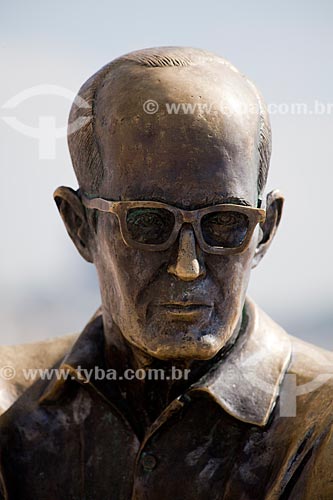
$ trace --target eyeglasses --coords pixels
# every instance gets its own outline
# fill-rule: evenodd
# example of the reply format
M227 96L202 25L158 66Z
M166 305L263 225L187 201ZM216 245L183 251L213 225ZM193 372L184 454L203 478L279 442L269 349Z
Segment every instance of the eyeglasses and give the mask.
M175 242L183 224L190 224L193 228L197 241L204 252L220 255L224 254L241 253L248 247L256 225L265 220L266 214L265 209L233 204L220 204L193 210L184 210L164 203L153 201L109 201L102 198L91 198L81 192L82 203L87 208L115 214L119 220L121 235L126 245L143 250L154 251L162 251L167 249Z

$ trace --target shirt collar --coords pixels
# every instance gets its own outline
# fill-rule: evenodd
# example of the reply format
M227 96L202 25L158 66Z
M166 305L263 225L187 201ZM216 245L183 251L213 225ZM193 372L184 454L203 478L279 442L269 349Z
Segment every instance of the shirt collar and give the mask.
M239 342L237 340L229 355L205 374L190 390L195 391L206 391L220 404L227 413L242 421L262 426L266 425L274 407L279 393L279 389L291 359L291 343L288 334L247 297L245 306L248 322L246 330Z
M245 304L245 313L247 317L246 331L235 343L231 350L215 364L194 384L187 389L186 394L203 392L209 395L230 415L241 421L261 426L266 425L274 407L279 393L279 389L291 358L291 342L285 331L274 322L247 297ZM104 344L103 325L101 311L98 310L60 365L60 369L67 370L71 377L81 382L88 382L82 378L82 368L91 369L104 366ZM53 401L57 399L63 391L67 380L54 378L47 386L40 397L40 402ZM94 387L93 379L89 384Z

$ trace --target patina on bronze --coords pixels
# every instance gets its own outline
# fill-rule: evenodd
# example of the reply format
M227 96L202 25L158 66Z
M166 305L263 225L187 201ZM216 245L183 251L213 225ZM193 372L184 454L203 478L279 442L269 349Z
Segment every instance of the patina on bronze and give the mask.
M266 107L255 86L225 59L199 49L164 47L137 51L114 60L85 82L71 110L68 141L80 190L62 187L55 190L55 200L70 237L85 260L95 264L99 279L102 304L74 344L69 337L56 345L57 355L51 349L43 361L67 371L71 377L38 381L31 386L20 379L2 387L12 403L1 417L1 488L3 499L110 499L115 500L140 499L333 499L331 376L333 364L332 354L290 336L245 296L250 273L267 251L281 219L283 196L275 190L262 203L270 159L271 135ZM123 376L128 369L146 374L153 368L167 375L162 379ZM31 352L18 361L17 368L33 363ZM120 377L103 378L98 371L114 370ZM175 368L190 376L173 377Z

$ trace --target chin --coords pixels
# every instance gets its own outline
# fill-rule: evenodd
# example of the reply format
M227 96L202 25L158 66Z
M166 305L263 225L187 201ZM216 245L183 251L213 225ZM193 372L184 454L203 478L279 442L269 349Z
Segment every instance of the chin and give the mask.
M216 355L219 350L218 348L214 348L211 346L198 345L194 343L192 345L188 345L164 346L160 347L157 351L150 351L150 355L155 358L159 359L163 361L181 361L208 360L212 358Z
M226 343L230 337L230 330L220 329L217 331L211 328L204 330L193 329L186 326L182 329L178 327L175 332L175 328L170 329L166 328L156 336L145 340L144 345L144 350L151 356L158 359L166 361L187 360L208 360L215 356Z

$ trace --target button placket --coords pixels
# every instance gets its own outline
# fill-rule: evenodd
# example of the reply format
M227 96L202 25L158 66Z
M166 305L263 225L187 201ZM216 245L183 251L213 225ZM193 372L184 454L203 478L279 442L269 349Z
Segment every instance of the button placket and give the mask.
M143 468L146 472L150 472L151 471L155 468L157 464L157 460L155 456L152 454L147 452L143 452L141 456L141 463Z
M137 481L142 481L145 474L153 471L158 465L158 459L155 454L148 451L148 443L150 439L163 425L167 421L175 414L181 410L188 401L182 397L179 397L172 401L168 406L160 415L151 426L146 435L142 443L138 452L137 457L134 475L132 497L133 500L137 498L137 488L138 484Z

